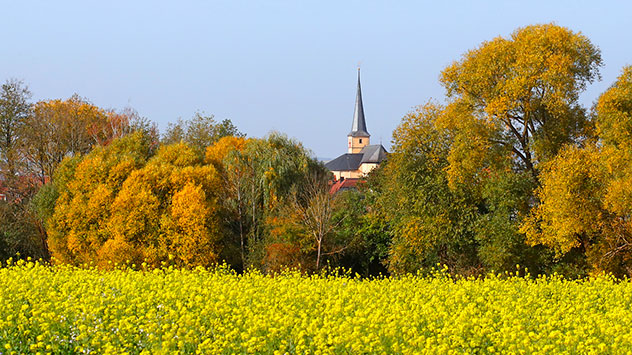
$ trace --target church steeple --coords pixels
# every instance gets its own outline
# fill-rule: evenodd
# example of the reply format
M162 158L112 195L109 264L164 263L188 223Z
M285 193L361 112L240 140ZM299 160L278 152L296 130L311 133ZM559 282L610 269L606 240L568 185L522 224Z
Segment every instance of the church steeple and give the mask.
M353 118L352 129L348 136L353 137L371 137L366 128L366 125L363 107L361 87L360 78L360 68L358 68L358 72L357 93L354 112Z
M358 68L358 74L357 93L351 132L348 135L348 153L359 153L365 146L369 145L370 135L367 130L363 106L360 78L360 68Z

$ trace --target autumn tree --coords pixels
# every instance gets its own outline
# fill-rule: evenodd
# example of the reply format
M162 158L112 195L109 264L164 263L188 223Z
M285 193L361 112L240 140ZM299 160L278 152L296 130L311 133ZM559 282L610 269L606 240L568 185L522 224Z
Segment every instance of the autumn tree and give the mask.
M252 171L242 164L243 152L248 140L242 137L227 136L220 139L214 144L208 147L205 154L205 161L215 167L221 176L224 188L220 191L221 195L220 200L223 206L222 215L225 231L223 258L242 269L247 256L246 241L250 226L248 195L249 189L248 185L249 175Z
M340 222L334 219L334 196L328 192L328 186L323 179L314 180L306 189L304 193L304 203L297 201L292 204L300 222L311 236L316 246L316 270L319 270L321 265L321 256L325 253L333 253L343 251L325 250L327 244L330 240L334 230Z
M161 147L156 156L152 157L143 168L133 172L125 182L113 201L108 228L112 233L112 247L125 250L140 249L141 253L135 260L147 258L151 264L156 265L163 261L171 259L173 263L181 266L210 265L219 262L219 244L222 238L219 216L219 192L221 188L221 180L213 165L203 164L202 158L195 150L184 143L177 143Z
M31 173L37 175L43 183L54 176L54 171L65 157L70 157L89 153L95 146L108 144L114 139L139 131L147 136L151 136L154 144L158 144L158 132L155 125L129 107L121 111L106 110L94 105L87 100L75 94L71 98L64 100L57 99L37 102L33 108L33 114L25 121L24 142L24 149L23 153L29 165Z
M581 146L568 146L554 159L545 165L542 174L542 185L538 192L541 203L524 223L522 227L530 243L544 245L553 249L559 258L578 252L585 255L593 270L613 272L618 275L632 275L632 225L628 219L632 210L632 172L631 168L632 158L632 67L626 67L616 83L600 96L595 108L595 120L597 140L587 142Z
M5 196L6 201L0 200L0 258L14 257L18 254L24 257L42 258L47 259L48 254L43 227L30 208L30 200L39 187L38 180L31 177L28 163L23 153L27 143L24 137L28 131L27 123L32 111L32 105L29 101L31 93L23 82L12 79L6 81L0 88L0 189Z
M40 214L46 221L52 255L60 261L75 264L97 262L97 252L110 237L110 233L106 227L111 215L110 208L123 183L132 172L144 166L151 155L150 144L140 133L113 141L108 147L99 147L85 156L67 157L57 169L51 183L47 184L38 194L36 200L40 200L39 209Z
M511 269L517 264L529 266L533 272L546 271L553 261L545 248L528 246L520 229L521 222L538 201L534 191L540 183L540 169L567 144L579 144L587 138L591 123L577 99L587 85L599 77L598 71L601 61L599 50L584 36L559 26L547 24L519 28L507 38L498 37L466 53L442 72L441 81L447 91L447 105L428 104L407 116L394 133L394 150L384 170L386 176L382 206L391 225L392 241L390 265L392 271L414 270L438 262L447 265L452 271L464 273Z
M485 159L478 159L478 167L474 159L478 155L485 155L485 151L503 150L511 154L517 169L526 170L537 179L538 163L552 158L563 145L581 140L585 134L586 116L578 101L579 94L599 76L598 69L602 62L599 50L583 35L552 24L528 26L517 30L508 38L498 37L465 54L462 59L447 67L441 74L441 82L445 86L450 104L456 112L465 113L447 116L444 124L454 131L454 148L450 151L451 179L457 180L484 167Z
M281 208L280 216L274 216L275 220L271 223L277 234L295 234L293 244L300 246L300 250L307 254L315 254L314 270L321 270L323 257L342 253L353 244L353 240L341 240L336 232L337 228L344 220L346 216L337 212L336 195L330 194L326 176L313 176L301 190L293 192L292 196Z
M60 261L73 264L80 264L94 262L103 267L111 267L113 263L130 261L138 265L145 261L151 265L158 266L165 262L182 266L211 265L219 261L217 245L221 235L218 213L218 192L221 186L218 174L212 165L204 164L201 156L193 149L182 143L162 147L154 155L151 138L137 132L114 141L106 147L99 146L86 155L67 158L57 170L53 185L57 191L53 212L47 218L52 254Z
M28 143L25 153L27 158L38 174L43 182L46 177L52 177L55 169L65 157L88 153L98 141L96 134L100 127L107 124L107 116L105 111L91 104L81 97L75 95L67 100L52 100L39 102L34 105L33 114L27 122L28 131L24 138Z
M141 116L137 111L130 107L127 107L121 110L106 110L107 120L101 124L91 127L90 133L94 138L98 145L106 145L116 138L121 138L129 134L136 132L141 132L145 135L151 138L152 142L159 143L159 133L156 124L145 117Z

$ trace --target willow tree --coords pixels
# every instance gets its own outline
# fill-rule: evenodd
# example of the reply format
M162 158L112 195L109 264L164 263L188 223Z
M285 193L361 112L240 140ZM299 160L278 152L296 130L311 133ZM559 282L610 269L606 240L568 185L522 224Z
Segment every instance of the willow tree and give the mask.
M221 201L227 234L225 240L234 242L225 244L225 258L232 261L239 268L253 265L264 266L270 245L282 244L293 249L294 236L286 235L280 239L270 232L270 226L286 204L290 203L294 194L307 188L313 175L323 176L324 169L301 144L278 133L273 133L262 139L246 139L239 137L225 137L206 149L206 161L217 168L224 181Z

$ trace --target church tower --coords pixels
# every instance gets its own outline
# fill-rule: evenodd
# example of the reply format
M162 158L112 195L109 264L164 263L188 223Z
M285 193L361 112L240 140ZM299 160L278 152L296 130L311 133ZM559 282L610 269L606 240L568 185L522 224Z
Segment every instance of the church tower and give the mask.
M359 153L365 146L369 145L370 139L370 134L367 132L363 106L360 79L360 68L358 68L358 74L357 93L353 118L352 129L348 136L348 153Z
M332 194L345 189L355 188L357 182L361 180L374 169L380 165L382 161L386 159L388 153L384 147L380 144L374 145L370 145L370 135L367 131L362 98L360 79L360 71L358 68L358 74L357 93L353 118L352 128L348 136L348 152L336 158L325 163L325 167L331 171L335 179L330 191Z

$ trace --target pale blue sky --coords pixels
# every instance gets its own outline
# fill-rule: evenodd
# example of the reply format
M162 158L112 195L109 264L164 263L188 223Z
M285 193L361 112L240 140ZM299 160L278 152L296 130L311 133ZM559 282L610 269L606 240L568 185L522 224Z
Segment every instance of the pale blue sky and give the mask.
M319 157L334 157L346 151L346 136L350 129L355 97L356 65L361 62L365 111L372 142L390 146L391 133L406 112L431 98L442 99L444 92L438 81L439 71L466 51L498 35L507 36L516 28L531 24L553 22L583 33L601 49L605 65L602 70L603 80L591 86L581 99L588 105L615 80L623 65L632 64L632 5L625 1L463 1L454 2L361 1L82 1L0 1L0 81L15 77L24 80L30 87L35 99L66 98L76 92L104 108L132 107L164 128L179 117L188 118L198 111L229 119L250 136L258 137L276 129L301 141Z

